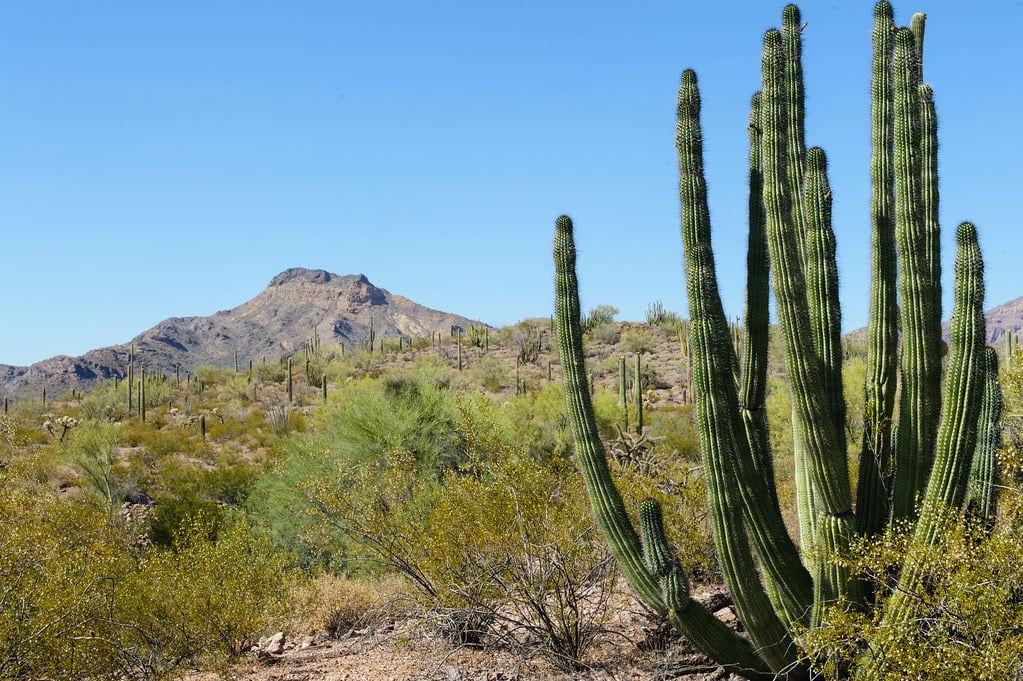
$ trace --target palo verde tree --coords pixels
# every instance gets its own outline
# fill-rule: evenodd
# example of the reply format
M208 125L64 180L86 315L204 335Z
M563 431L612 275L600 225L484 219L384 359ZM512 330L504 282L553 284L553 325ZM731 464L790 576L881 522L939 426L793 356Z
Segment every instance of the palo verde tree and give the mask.
M984 360L983 269L975 227L966 221L958 226L951 342L946 358L942 339L935 112L931 89L922 82L923 14L915 15L909 28L896 29L889 2L877 3L873 36L871 202L872 260L865 428L855 492L850 478L841 377L840 310L826 158L822 149L805 147L800 12L793 4L783 10L782 30L770 29L763 38L762 90L753 97L750 114L748 283L743 347L734 349L718 292L703 168L699 94L695 72L683 72L679 93L677 137L684 259L689 309L693 378L710 513L721 569L749 639L732 632L690 597L687 577L666 540L657 502L642 502L635 527L611 476L593 417L583 357L572 220L558 218L554 248L558 334L566 394L580 466L597 520L632 587L648 605L668 618L703 651L730 670L752 679L810 677L812 664L800 653L799 634L821 625L831 605L877 610L881 619L895 627L913 617L913 595L925 585L917 554L940 540L938 517L965 503L978 430L985 398L985 379L994 368ZM789 537L780 512L773 470L769 445L765 406L769 289L774 289L792 407L794 472L799 518L799 546ZM875 534L899 520L916 523L913 540L892 593L872 593L839 559L856 533ZM875 679L885 644L872 641L847 675ZM993 512L993 499L972 499L972 504Z

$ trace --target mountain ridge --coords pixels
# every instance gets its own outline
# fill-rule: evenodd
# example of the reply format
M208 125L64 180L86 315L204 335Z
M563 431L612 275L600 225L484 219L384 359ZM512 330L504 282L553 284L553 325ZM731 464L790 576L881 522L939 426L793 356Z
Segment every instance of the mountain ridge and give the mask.
M41 395L44 387L53 398L73 389L87 390L98 381L125 377L130 354L133 348L136 365L144 365L148 371L173 375L177 366L188 373L203 365L233 366L236 351L241 363L271 361L302 351L307 341L317 334L322 345L342 344L351 349L367 338L372 320L375 339L420 336L457 327L465 329L477 321L456 314L434 310L372 284L364 274L338 275L325 270L295 267L275 275L264 290L251 299L235 307L205 316L169 317L124 343L95 349L78 356L58 355L27 366L0 365L0 395L14 397Z

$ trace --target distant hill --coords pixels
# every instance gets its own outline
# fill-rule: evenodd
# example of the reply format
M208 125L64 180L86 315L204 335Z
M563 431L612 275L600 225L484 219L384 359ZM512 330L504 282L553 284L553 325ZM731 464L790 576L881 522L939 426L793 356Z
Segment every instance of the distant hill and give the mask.
M179 362L183 372L205 365L231 368L237 351L240 363L272 361L301 351L316 332L322 348L342 344L351 349L368 337L371 319L377 341L383 338L430 336L433 331L448 332L454 327L468 328L473 321L458 315L434 310L375 286L362 274L338 276L327 271L291 268L275 276L264 291L240 306L205 317L172 317L145 331L127 343L93 350L79 357L57 356L23 368L0 364L0 396L41 395L44 385L51 396L59 396L73 388L85 391L98 380L125 377L130 347L134 346L136 362L151 371L172 375Z
M1023 296L992 308L985 312L985 321L988 344L994 346L1001 352L1001 344L1007 331L1012 331L1018 333L1023 329ZM855 342L867 342L867 327L861 327L843 336ZM947 341L949 337L950 321L946 321L942 326L944 339Z
M1016 299L1002 304L985 312L987 339L989 345L1001 344L1007 331L1012 331L1018 334L1023 328L1023 296ZM944 326L947 333L948 324Z

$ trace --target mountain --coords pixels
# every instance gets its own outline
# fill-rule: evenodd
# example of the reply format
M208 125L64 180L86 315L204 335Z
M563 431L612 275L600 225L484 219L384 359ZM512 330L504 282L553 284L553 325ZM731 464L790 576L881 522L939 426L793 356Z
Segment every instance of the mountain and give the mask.
M1023 327L1023 296L1016 299L1002 304L985 312L987 341L990 346L1003 342L1006 331L1011 331L1018 335Z
M144 365L148 371L174 375L176 365L189 372L202 365L233 367L236 351L241 365L270 361L305 350L305 344L316 335L322 348L343 344L350 349L368 338L371 321L375 338L422 337L437 331L448 334L455 326L466 330L473 321L461 316L434 310L373 285L363 274L339 276L322 270L291 268L275 276L264 291L243 305L205 317L171 318L157 324L128 343L92 350L79 357L57 356L23 368L0 364L0 396L42 395L43 386L49 396L59 396L72 389L86 390L99 380L125 377L130 350L134 348L136 365Z
M1001 351L1000 345L1004 340L1005 332L1010 331L1019 334L1023 328L1023 296L985 311L986 342ZM867 343L867 327L861 327L842 336L855 342ZM947 343L949 339L951 321L945 321L942 326L943 337Z

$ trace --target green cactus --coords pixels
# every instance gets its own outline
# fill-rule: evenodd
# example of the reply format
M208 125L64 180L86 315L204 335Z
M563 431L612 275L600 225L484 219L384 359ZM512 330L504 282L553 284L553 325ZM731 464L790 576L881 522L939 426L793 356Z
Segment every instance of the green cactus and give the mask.
M632 524L610 474L596 428L584 368L572 222L566 215L557 219L555 243L557 335L579 465L598 522L633 589L651 608L666 615L709 656L748 678L806 678L812 673L799 658L796 632L820 625L829 606L842 602L869 609L873 598L837 559L856 532L877 533L893 518L912 517L923 498L913 540L918 548L935 544L942 509L961 507L968 491L976 508L992 509L993 443L998 417L993 351L984 358L982 261L973 224L958 226L952 334L944 388L941 394L940 264L937 221L936 126L932 90L921 82L923 16L914 16L914 28L895 31L890 4L880 1L875 8L872 96L872 262L865 426L855 507L847 457L837 272L826 156L820 148L805 149L799 11L792 4L784 9L782 29L766 32L762 59L763 89L751 100L748 283L745 323L738 337L724 314L717 288L702 152L696 73L685 71L679 92L677 141L684 258L690 319L685 345L690 356L710 515L722 571L753 648L711 626L707 611L689 599L687 579L664 539L660 509L653 501L642 502L639 531ZM803 555L789 537L779 511L765 413L768 277L775 294L792 406L796 485ZM918 551L907 554L896 591L877 616L893 627L911 617L910 594L924 587ZM870 679L882 647L871 647L851 674ZM896 412L896 371L903 387Z
M634 380L634 398L636 417L636 421L635 430L637 434L642 435L644 425L643 416L643 402L641 368L641 355L638 351L635 355Z
M286 389L287 397L289 403L293 401L293 376L292 359L290 356L287 361Z
M619 358L619 403L622 409L624 422L622 430L626 433L629 429L629 409L627 393L627 384L626 359L624 355Z
M997 483L999 463L996 453L1000 443L1000 430L998 426L1003 408L1003 400L998 381L998 358L994 349L989 347L984 350L985 373L984 393L976 447L973 458L969 496L969 504L974 513L985 519L992 519L996 516L998 489Z

